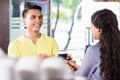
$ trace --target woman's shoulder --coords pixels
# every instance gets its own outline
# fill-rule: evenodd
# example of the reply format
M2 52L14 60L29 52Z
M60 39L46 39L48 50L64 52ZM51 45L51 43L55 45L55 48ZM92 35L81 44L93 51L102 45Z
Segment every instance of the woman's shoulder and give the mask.
M91 46L87 48L89 49L99 49L100 48L100 44L98 43L90 45Z
M89 46L86 52L86 53L95 54L93 53L98 53L100 48L100 46L98 42L97 44L96 44Z

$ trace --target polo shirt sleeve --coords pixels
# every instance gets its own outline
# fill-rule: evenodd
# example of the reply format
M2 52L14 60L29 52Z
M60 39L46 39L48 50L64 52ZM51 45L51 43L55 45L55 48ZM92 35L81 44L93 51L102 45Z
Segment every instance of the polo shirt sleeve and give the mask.
M58 56L58 52L59 50L58 45L56 41L57 40L53 40L53 55Z
M21 56L19 51L17 47L14 42L11 42L8 47L8 56L15 56L20 57Z

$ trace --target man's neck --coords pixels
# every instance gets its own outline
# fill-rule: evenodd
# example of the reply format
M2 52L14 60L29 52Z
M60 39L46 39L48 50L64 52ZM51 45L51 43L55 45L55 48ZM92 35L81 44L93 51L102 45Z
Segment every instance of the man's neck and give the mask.
M35 32L31 33L30 32L26 32L25 34L25 38L26 37L32 40L34 44L35 44L37 40L41 35L39 32Z

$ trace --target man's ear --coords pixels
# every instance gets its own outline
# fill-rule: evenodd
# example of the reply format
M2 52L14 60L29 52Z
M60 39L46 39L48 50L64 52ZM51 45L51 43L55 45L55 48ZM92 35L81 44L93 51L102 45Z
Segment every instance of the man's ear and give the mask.
M22 22L25 24L26 24L26 22L24 18L23 18Z

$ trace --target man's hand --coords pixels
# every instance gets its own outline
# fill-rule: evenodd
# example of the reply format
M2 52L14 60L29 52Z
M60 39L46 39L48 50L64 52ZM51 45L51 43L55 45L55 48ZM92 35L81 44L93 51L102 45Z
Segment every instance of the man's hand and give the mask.
M51 57L45 54L39 54L39 58L43 60L49 57Z

